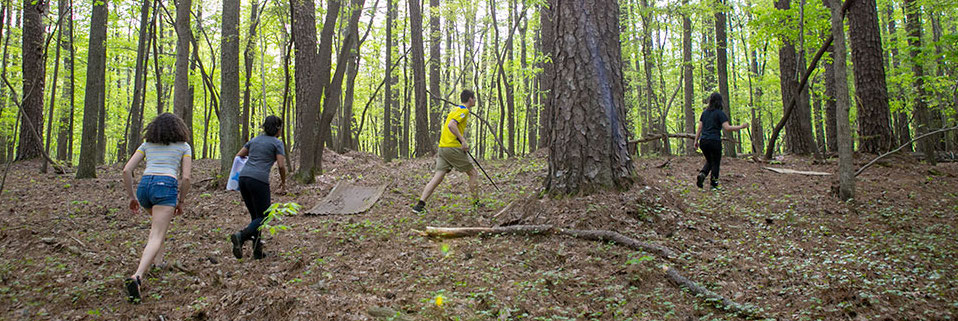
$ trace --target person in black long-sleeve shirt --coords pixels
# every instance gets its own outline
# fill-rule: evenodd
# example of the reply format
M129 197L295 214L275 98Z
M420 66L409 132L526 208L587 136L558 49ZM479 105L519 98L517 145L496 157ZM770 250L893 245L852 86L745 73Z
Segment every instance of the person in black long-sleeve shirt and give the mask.
M729 118L723 110L723 96L717 92L710 95L708 101L708 107L702 114L699 121L695 141L695 147L701 149L707 161L697 177L696 186L702 189L705 178L711 174L711 186L714 190L720 186L718 182L722 153L721 130L738 131L749 126L747 122L738 126L733 126L729 124Z

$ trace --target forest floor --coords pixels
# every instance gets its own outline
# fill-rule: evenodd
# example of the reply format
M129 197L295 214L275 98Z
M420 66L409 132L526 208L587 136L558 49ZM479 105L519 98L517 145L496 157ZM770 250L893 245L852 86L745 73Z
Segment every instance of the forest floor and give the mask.
M640 180L630 191L561 198L538 197L547 166L543 154L483 164L504 191L497 192L483 180L484 207L474 210L463 190L465 174L453 174L441 185L422 216L408 209L431 175L432 158L383 163L377 156L353 152L343 155L326 152L325 173L312 185L291 184L288 196L273 195L273 202L296 202L309 209L339 181L357 181L365 184L390 183L381 200L365 214L337 216L288 216L283 222L291 228L266 238L267 259L233 259L226 236L244 226L250 219L237 192L206 188L219 163L213 159L196 161L193 201L185 214L176 218L168 235L166 262L170 268L153 270L144 281L142 305L127 304L121 283L134 271L149 231L149 216L130 214L121 187L120 165L100 167L97 179L77 180L71 175L38 174L39 162L14 163L0 199L0 316L1 320L204 320L584 320L739 320L668 281L660 265L667 264L692 280L732 300L759 308L763 317L787 320L944 320L958 318L958 163L947 163L932 167L901 156L872 167L858 178L856 202L841 202L831 192L834 177L776 174L763 166L833 172L836 160L819 165L806 158L786 157L771 165L727 158L722 166L724 190L716 192L694 188L694 174L704 161L701 157L641 158L634 163ZM667 246L680 255L670 260L615 245L560 236L507 236L433 240L415 233L427 226L460 227L545 223L567 228L613 230L644 242ZM515 201L513 209L496 216L509 203ZM435 305L436 296L443 296L442 307Z

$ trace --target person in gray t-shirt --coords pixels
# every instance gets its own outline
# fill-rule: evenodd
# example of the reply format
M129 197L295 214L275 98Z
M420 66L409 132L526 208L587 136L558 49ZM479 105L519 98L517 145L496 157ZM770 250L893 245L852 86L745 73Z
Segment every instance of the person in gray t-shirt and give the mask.
M237 153L236 157L248 157L245 165L239 175L239 190L246 206L250 213L251 221L246 228L230 236L234 256L238 259L242 258L242 247L246 240L253 240L253 259L259 259L263 257L259 228L267 214L267 210L271 204L269 177L270 171L274 163L278 165L280 176L280 193L285 193L286 171L284 143L277 138L282 129L282 120L275 116L268 116L265 120L263 126L264 134L258 136L247 142L241 150Z

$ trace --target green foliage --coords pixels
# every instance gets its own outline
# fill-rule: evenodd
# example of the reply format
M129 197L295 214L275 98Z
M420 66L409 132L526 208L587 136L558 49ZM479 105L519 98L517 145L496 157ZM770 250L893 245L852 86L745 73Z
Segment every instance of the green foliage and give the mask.
M267 210L267 214L259 228L260 231L265 230L269 231L270 235L274 235L279 231L284 231L290 228L288 226L281 224L276 224L273 222L282 222L283 216L296 215L301 207L299 204L292 202L287 203L273 203Z

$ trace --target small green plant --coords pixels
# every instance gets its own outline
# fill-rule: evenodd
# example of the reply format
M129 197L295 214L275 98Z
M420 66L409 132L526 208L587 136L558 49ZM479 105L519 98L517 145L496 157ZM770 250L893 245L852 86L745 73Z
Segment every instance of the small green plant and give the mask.
M286 225L278 224L272 225L273 221L281 222L284 215L296 215L301 207L300 205L294 202L287 203L273 203L267 210L267 216L263 221L259 229L269 231L270 235L274 235L280 230L286 230L290 228Z

